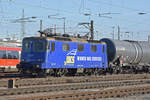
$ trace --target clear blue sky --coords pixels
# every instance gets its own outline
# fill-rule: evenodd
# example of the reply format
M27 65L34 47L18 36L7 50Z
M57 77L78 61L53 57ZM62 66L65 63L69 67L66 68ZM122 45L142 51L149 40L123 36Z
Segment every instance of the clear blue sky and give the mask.
M37 16L36 17L35 22L26 23L25 25L25 29L26 35L24 36L33 36L37 34L40 27L40 21L38 20L43 20L43 30L44 28L53 27L56 23L57 31L58 32L62 33L63 31L63 20L48 18L49 14L50 16L55 15L55 17L60 18L65 17L66 19L66 33L72 34L76 34L80 33L82 35L86 34L87 31L88 33L88 29L86 29L82 26L79 26L78 23L85 22L90 22L90 20L93 20L94 22L95 35L95 39L99 39L104 37L108 37L111 38L112 36L113 28L111 27L114 27L115 34L115 38L117 38L117 27L120 26L121 32L121 39L147 40L147 36L150 35L150 8L149 3L150 5L150 0L0 0L0 34L1 38L6 37L11 37L14 35L16 35L20 37L21 31L21 27L20 23L11 23L15 20L21 18L22 13L22 9L24 9L25 13L25 17ZM142 12L147 13L142 15L137 14L140 13ZM89 14L91 15L85 17L84 13ZM99 17L98 14L104 14L103 16ZM111 13L109 14L105 14L103 13ZM107 17L102 17L105 16ZM133 32L133 37L132 35Z

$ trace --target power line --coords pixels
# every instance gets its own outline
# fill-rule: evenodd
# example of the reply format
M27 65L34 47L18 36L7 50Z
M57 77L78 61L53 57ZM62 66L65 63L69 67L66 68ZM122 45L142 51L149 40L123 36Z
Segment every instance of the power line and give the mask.
M127 7L123 7L119 5L115 5L111 3L111 4L107 2L98 1L94 0L90 1L92 0L88 0L88 1L98 4L100 3L108 5L117 7L127 9L134 11L141 11L141 10ZM134 22L133 26L137 24L138 25L142 24L146 25L150 25L143 22L139 22L135 21L132 20L132 21L128 19L124 18L121 17L121 18L117 18L117 20L120 19L122 21L123 21L127 22L131 24L131 22ZM146 12L145 10L144 12ZM143 11L143 10L142 9L142 11ZM113 19L114 19L114 18L113 17Z
M22 11L22 17L13 21L13 23L21 23L21 30L22 36L20 37L24 38L25 32L25 24L29 22L36 22L32 20L30 20L30 18L34 19L37 18L33 16L31 17L25 17L24 12L24 8Z
M139 9L132 8L124 6L113 4L111 2L111 4L107 2L102 1L98 0L100 1L92 0L87 0L89 1L97 4L100 3L111 6L119 8L126 9L133 11L140 11L141 12L142 11L148 13L150 13L149 11L146 11Z
M20 5L24 5L37 8L41 8L47 10L55 11L59 12L59 11L70 14L79 15L81 15L76 12L71 11L67 10L60 10L56 9L43 6L39 5L34 5L23 3L12 2L13 4Z

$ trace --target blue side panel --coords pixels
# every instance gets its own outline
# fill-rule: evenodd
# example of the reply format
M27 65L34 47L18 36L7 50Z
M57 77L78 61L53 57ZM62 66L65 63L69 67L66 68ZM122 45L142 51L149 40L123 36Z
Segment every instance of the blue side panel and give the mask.
M106 49L106 45L104 44L96 44L84 43L80 43L84 45L84 51L81 52L77 51L77 46L79 43L67 42L55 41L50 41L50 46L51 44L51 42L55 42L55 51L51 51L51 49L50 47L50 51L47 52L46 59L45 63L43 63L42 68L73 68L107 68L108 66L107 61L107 57L106 50L103 51L103 45L105 50ZM63 43L68 43L70 46L70 50L68 51L63 51ZM97 52L92 52L91 49L91 45L97 45Z

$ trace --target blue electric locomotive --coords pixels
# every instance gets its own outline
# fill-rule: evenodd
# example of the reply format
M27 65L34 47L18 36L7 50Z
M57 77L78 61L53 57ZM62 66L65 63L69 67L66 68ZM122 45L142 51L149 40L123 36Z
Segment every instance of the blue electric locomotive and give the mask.
M57 76L68 75L74 75L77 73L89 74L88 75L101 73L105 69L108 67L106 44L98 41L96 42L91 42L81 38L66 37L58 36L53 36L49 37L27 37L23 39L22 51L21 56L21 61L19 65L18 66L19 70L24 74L41 75L53 75Z

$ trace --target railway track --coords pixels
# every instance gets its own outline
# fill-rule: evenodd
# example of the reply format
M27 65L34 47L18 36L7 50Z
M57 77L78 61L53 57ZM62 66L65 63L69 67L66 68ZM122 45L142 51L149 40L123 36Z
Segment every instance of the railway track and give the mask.
M111 89L107 89L94 91L86 91L82 92L84 91L79 92L79 91L75 93L76 92L71 93L57 94L50 95L44 96L28 97L26 98L22 97L24 98L20 98L10 99L13 100L93 100L103 98L112 98L123 97L131 95L144 94L149 94L150 92L150 85L138 85L136 86L119 87L116 87Z
M5 79L3 80L7 80L13 78L21 78L22 77L19 72L8 72L10 73L6 72L1 72L0 75L0 80Z
M112 81L102 82L98 82L82 83L72 83L55 85L37 86L26 87L22 88L6 89L0 89L1 93L0 91L0 96L18 95L23 94L21 95L26 94L38 93L49 92L62 91L75 90L96 89L102 89L116 87L128 86L132 86L139 85L148 84L150 83L150 79L145 79L141 80L132 80L116 81Z
M150 74L144 74L130 75L126 74L128 75L123 74L125 75L111 75L101 76L97 76L81 77L62 77L56 78L52 77L46 78L34 78L20 79L16 79L16 86L19 87L25 86L40 85L45 85L58 84L73 83L78 83L95 82L107 81L126 80L131 80L146 79L150 79ZM0 80L0 87L8 87L8 80Z

